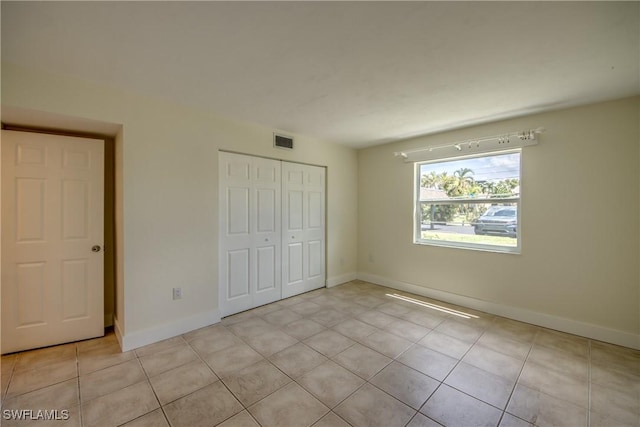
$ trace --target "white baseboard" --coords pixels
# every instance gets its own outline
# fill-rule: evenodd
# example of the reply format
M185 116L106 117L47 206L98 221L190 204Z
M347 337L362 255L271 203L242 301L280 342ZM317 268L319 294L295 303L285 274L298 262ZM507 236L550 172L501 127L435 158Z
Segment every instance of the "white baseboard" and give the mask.
M564 332L635 349L640 349L640 335L583 322L511 306L500 304L417 285L366 273L359 272L356 277L361 280L395 289L404 291L477 310L504 317Z
M350 273L349 273L338 276L331 277L326 280L326 287L329 288L354 280L356 280L357 276L357 272L352 272Z
M123 352L127 351L170 338L207 326L220 322L221 318L218 308L206 312L200 313L168 323L164 323L153 327L129 333L122 334L122 330L117 318L114 318L115 332Z

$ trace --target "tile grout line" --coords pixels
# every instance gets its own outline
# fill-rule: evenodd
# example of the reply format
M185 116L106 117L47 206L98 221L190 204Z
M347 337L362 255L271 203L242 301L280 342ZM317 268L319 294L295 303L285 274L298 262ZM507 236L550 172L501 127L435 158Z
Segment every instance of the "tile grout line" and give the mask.
M411 342L411 345L401 352L395 357L390 357L391 361L368 380L347 396L334 407L337 407L367 384L387 395L406 406L412 410L415 409L406 403L401 401L394 396L372 384L370 381L383 370L394 362L396 362L410 369L414 369L399 361L398 358L407 352L415 346L419 344L408 339L388 331L382 327L378 327L358 318L357 316L352 316L351 318L362 322L376 329L377 330L366 336L372 335L378 332L386 332ZM403 320L425 328L430 330L425 336L425 337L431 333L436 328L429 328L399 317L377 310L377 309L381 304L374 307L366 307L369 309L365 312L370 312L375 311L392 317L399 320ZM389 357L370 347L366 343L354 340L357 343L373 351ZM409 423L421 412L419 407L408 422ZM436 392L440 385L440 383L425 401L425 402ZM436 327L445 322L445 317L441 321ZM428 377L433 378L425 374L420 373Z
M443 385L450 387L472 398L491 406L495 408L496 407L476 397L472 396L465 392L449 385L444 383L446 380L456 368L462 361L462 360L471 350L478 342L481 337L486 333L486 329L480 336L478 336L474 342L460 358L447 374L442 380L438 386L431 394L427 399L422 405L418 412L420 412L420 410L431 398L441 387ZM500 418L499 423L505 410L503 410ZM432 350L437 352L438 351L431 349ZM439 352L437 353L444 354Z
M324 404L317 396L297 382L297 380L289 375L283 371L268 358L264 356L258 352L268 363L288 378L290 379L290 382L275 390L270 393L251 405L252 406L267 398L277 392L288 386L289 384L294 383L300 387L321 403L323 405L329 409L329 411L312 424L317 423L329 413L333 412L333 409ZM317 367L328 361L333 361L331 358L320 352L308 345L302 340L299 340L295 337L291 337L297 341L297 342L275 353L268 357L270 357L276 354L286 350L298 344L301 344L309 348L309 349L318 353L325 357L327 360L321 363L309 371L309 372ZM321 325L326 328L324 330L310 336L304 339L310 338L321 333L329 330L333 330L332 328L328 328L324 325ZM286 325L281 326L270 324L275 327L280 331L284 333L289 336L291 336L287 334L282 330ZM255 419L251 413L245 405L241 402L240 402L244 409L245 410ZM258 351L250 346L242 337L238 336L238 338L244 342L248 346L256 351ZM258 314L256 316L268 323L270 323ZM356 344L355 339L353 344L351 344L348 348L342 351L344 351ZM235 394L227 387L228 391L229 390L235 398ZM306 372L299 377L302 377L308 373ZM302 319L308 319L308 317L303 316ZM342 401L335 406L337 407ZM285 305L284 309L288 309ZM257 420L255 421L259 424ZM333 332L340 333L335 331Z
M15 398L47 388L53 386L69 381L79 377L79 375L76 356L73 357L76 361L76 376L60 380L56 380L55 382L38 387L34 389L22 392L8 398L6 397L8 396L9 384L7 387L7 394L2 401L3 405L5 400L11 400ZM17 374L16 370L17 364L17 360L15 365L12 369L12 373L11 380L13 380L14 374ZM31 368L23 371L20 373L24 373L39 369L37 368ZM56 346L44 347L47 348L54 347ZM32 350L25 350L28 351L34 351ZM39 350L38 348L33 350ZM69 343L63 344L68 345Z
M153 410L134 419L137 419L147 415L152 412L158 409L162 411L163 415L169 426L173 425L168 418L164 409L165 404L164 406L160 401L154 388L151 382L151 378L148 374L142 363L138 354L134 349L135 358L138 362L152 390L157 401L160 407ZM206 385L170 402L167 402L166 405L170 404L181 398L188 396L206 387ZM198 357L200 357L198 353L193 349L188 341L184 337L182 333L180 336L189 347L191 349L195 352ZM161 375L172 370L181 367L179 366L159 373L156 375ZM212 369L205 363L205 364L210 371ZM214 373L219 382L220 381L219 377ZM175 345L168 348L176 347L179 345ZM130 420L126 422L134 421ZM155 353L151 353L150 355Z
M347 369L347 371L355 375L359 378L365 381L359 386L337 403L335 404L333 408L329 407L319 400L319 398L312 392L303 387L302 385L297 382L297 380L288 375L284 372L280 370L276 365L267 358L264 359L268 361L268 362L285 375L294 383L301 387L307 392L309 393L321 403L330 410L325 414L318 420L313 424L315 424L318 422L329 413L333 413L341 419L344 419L332 410L338 407L339 406L350 397L357 392L363 387L367 384L368 384L388 395L384 390L380 390L374 385L369 382L369 380L366 380L344 367L341 368L346 369ZM358 344L362 345L371 350L377 352L377 350L373 349L372 349L364 344L356 340L346 337L354 341L350 346L343 350L343 351L347 351L350 347L351 348L357 344ZM325 330L331 330L343 336L345 336L339 332L334 330L333 327L335 326L342 322L338 322L337 324L332 326L332 327L327 327L324 325L327 329ZM321 354L327 358L327 361L331 361L339 366L342 366L336 362L332 357L329 357L321 353L319 354ZM289 383L282 387L277 390L274 391L268 395L259 400L260 401L275 393L276 392L281 389L288 385ZM405 405L410 408L414 409L405 403L400 401L396 398L393 396L389 395L389 396ZM302 341L298 341L298 343L300 343L308 347L314 351L318 351L310 347ZM357 319L353 316L348 316L350 317L342 321L346 321L350 319ZM277 330L282 330L283 326L274 325L279 329ZM395 360L394 358L390 358L391 360L385 367L387 366ZM261 318L261 319L266 321L262 316L258 315L256 316ZM381 331L385 331L372 325L371 326L373 327L380 330ZM286 348L284 349L280 350L282 351L286 350ZM308 318L304 316L303 314L303 318ZM310 337L314 336L318 334L315 334ZM306 373L301 376L301 377L305 375L306 375ZM286 347L289 348L292 346L288 346L290 347ZM376 332L372 332L372 334L374 333ZM403 351L401 354L405 352ZM384 369L384 367L380 370ZM370 311L373 310L372 308ZM249 345L248 343L245 344ZM412 346L408 347L411 348ZM336 355L332 356L335 357ZM326 360L325 362L322 363L326 363ZM239 338L242 339L242 337Z
M587 427L591 426L591 403L592 384L591 380L592 372L592 356L591 352L592 348L592 341L590 338L588 341L588 378L587 376L588 382L588 391L587 414Z
M390 358L392 362L390 362L373 376L363 384L359 387L352 393L336 405L336 407L346 400L352 395L362 388L366 384L368 384L406 406L413 410L414 408L406 403L401 401L397 398L386 391L379 388L374 384L373 385L370 381L383 370L391 364L396 362L410 369L416 370L398 360L402 355L406 353L417 345L419 345L422 347L418 342L419 340L414 342L404 337L395 334L394 335L404 339L411 342L411 345L404 350L399 353L396 357ZM422 407L435 392L439 389L441 385L444 381L440 381L430 376L419 371L416 371L440 383L434 390L420 406ZM377 350L370 347L365 343L355 341L361 345L362 345L371 350L379 353ZM407 320L398 317L394 315L383 312L382 313L392 317L412 323L414 323ZM429 329L429 331L422 339L432 333L436 328L427 328L421 325L415 324L419 326ZM408 422L409 424L420 412L420 408L418 408L415 413ZM379 330L379 331L391 333L385 329L369 324L371 326ZM442 320L436 327L443 323L443 322L449 318L445 316ZM377 309L377 307L373 307L368 311L373 311ZM356 319L355 316L351 318ZM450 357L452 356L445 355L445 356ZM469 351L472 345L467 351ZM445 354L438 352L439 353L444 355ZM455 366L451 369L455 369ZM374 331L371 335L375 333Z
M296 379L292 377L280 369L277 365L267 358L264 359L284 375L288 377L292 381L288 383L270 393L266 396L251 405L252 406L256 404L277 392L292 383L294 383L300 387L308 393L315 398L323 405L329 409L329 411L312 424L312 425L317 423L329 413L332 412L332 408L331 408L326 405L317 397L311 392L298 383ZM304 374L301 375L300 378L319 366L331 360L331 359L323 354L318 352L320 354L321 354L328 359L321 363ZM280 351L284 351L290 348L299 343L309 348L314 351L317 351L301 341L297 341L299 342ZM248 408L246 408L247 412L250 414Z
M240 413L246 411L252 419L254 419L259 426L260 424L255 418L244 404L233 392L227 385L223 380L223 378L216 373L204 360L196 350L191 347L191 343L187 341L187 343L197 355L200 360L206 365L209 370L213 372L213 373L232 396L239 402L243 409L243 410L237 413L232 415L226 419L221 421L221 424ZM244 344L248 346L258 353L266 361L284 375L288 377L291 381L289 383L285 384L262 398L256 402L249 406L254 405L285 387L295 380L282 371L266 357L265 357L252 347L241 337L237 335L227 327L223 325L222 326L236 337L241 340ZM296 344L293 345L281 350L281 352L301 342L296 339L297 338L291 337L297 340ZM193 392L188 394L188 395L193 393L204 388L205 386ZM241 368L233 372L239 371L247 367ZM255 315L259 318L261 316ZM280 330L279 326L277 330ZM248 367L252 365L248 365ZM185 397L185 396L178 399Z
M6 387L4 391L4 395L2 398L2 403L1 407L4 408L4 406L7 400L9 390L17 364L20 354L18 354L13 362L9 376L9 380Z
M517 386L520 378L532 351L536 340L541 330L538 326L536 329L536 334L533 339L530 346L521 368L517 376L510 394L502 416L500 421L501 423L503 416L504 418L504 413L508 413L507 409ZM523 419L516 415L509 413L511 415L519 419ZM523 421L530 422L525 420ZM532 424L534 423L529 423Z
M79 359L80 351L77 344L75 345L76 361L77 382L78 400L78 414L80 425L81 427L84 425L82 405L82 397L80 385L80 376Z
M242 406L242 410L237 413L232 415L218 423L219 424L223 423L240 413L246 411L251 417L253 419L257 422L248 409L233 392L227 385L223 380L222 376L220 376L209 366L195 349L193 350L201 360L214 374L218 379L218 380L231 395ZM230 330L228 331L238 338L246 345L253 349L253 348L240 337L236 335L233 331ZM195 392L203 389L203 387L189 394L195 393ZM191 348L191 343L187 342ZM262 354L258 353L266 360ZM244 369L245 368L241 368L237 371ZM227 326L222 325L227 329ZM282 387L278 388L279 391ZM184 396L179 399L186 397Z
M297 382L290 376L284 372L270 360L259 352L254 348L242 337L238 335L233 331L229 329L229 332L242 341L246 345L257 353L266 361L272 366L292 381L287 383L250 405L248 406L252 406L256 404L280 390L288 385L292 382ZM246 410L249 415L254 419L255 419L251 413L245 405L238 398L222 379L223 378L219 377L221 381L225 387L231 394L241 405L243 407L243 411ZM281 332L281 327L276 325L272 324L263 318L260 314L254 313L253 316L257 317L274 327ZM283 349L273 354L276 354L289 348L299 343L305 344L303 342L294 337L290 337L296 340L296 343ZM281 307L276 310L270 311L265 314L267 314L287 308L285 307ZM240 368L233 372L239 371L246 368ZM282 332L289 336L290 336L283 331Z
M410 369L415 370L423 375L428 376L426 377L431 378L439 383L432 393L430 393L426 400L420 405L420 407L409 421L409 423L419 414L424 416L431 420L431 418L424 414L420 412L421 407L435 394L445 381L448 377L459 364L469 351L477 344L479 340L486 332L485 329L475 340L465 352L458 360L445 377L441 381L431 376L417 370L412 367L404 364L397 359L406 353L417 345L419 346L451 358L456 359L451 356L434 349L422 345L417 341L419 341L432 333L439 326L447 320L455 320L454 318L449 316L445 316L440 323L433 328L426 328L431 330L423 337L419 340L412 343L412 345L402 352L387 365L385 367L394 362L396 362ZM446 384L444 384L466 395L489 405L494 406L492 405L453 387ZM401 401L384 390L377 388L374 384L370 384L375 387L391 397L399 401L412 409L414 409L404 402ZM439 332L455 339L459 339L443 332ZM501 419L504 412L502 410ZM442 425L434 420L435 423ZM367 383L371 383L368 380Z
M289 384L294 383L300 386L295 379L290 376L283 371L270 360L266 357L259 353L263 357L264 361L268 362L269 364L280 372L287 377L290 381L273 391L268 394L250 405L249 406L252 406L258 403L279 391L288 386ZM248 406L245 406L240 400L226 384L221 378L220 380L227 389L242 406L244 411L246 411L260 426L260 424L253 416L249 410ZM299 343L305 344L299 341L297 343L283 349L280 351L284 351L289 348ZM239 368L236 372L246 368ZM244 343L248 346L250 344ZM328 409L331 411L331 408ZM234 416L238 414L234 414ZM238 338L242 339L241 337Z
M157 402L158 402L159 408L162 412L165 419L170 427L171 424L163 408L163 406L151 382L151 379L147 371L142 363L138 354L134 349L135 358L140 366L152 391ZM143 417L156 410L155 409L145 414L141 415L140 417L134 418L134 420L139 418ZM190 344L180 335L188 345ZM122 424L125 424L133 420L129 420ZM164 371L167 372L169 371Z
M590 422L590 401L591 383L590 379L591 365L591 340L587 340L588 345L587 370L588 374L586 379L588 395L587 405L585 406L557 396L553 395L546 389L538 389L528 385L523 385L523 386L552 399L566 403L587 411L587 415L585 427L589 426ZM552 347L548 347L541 343L536 343L535 340L525 362L529 361L529 356L535 345L536 344L545 349L553 349ZM544 327L538 327L538 332L536 335L536 340L538 335L542 333L546 330L552 330ZM531 360L530 363L537 366L544 367L540 362ZM563 350L560 349L554 349L562 354ZM519 380L520 374L518 378Z
M151 385L147 373L139 359L135 349L131 350L135 356L135 357L129 360L120 361L112 365L101 368L90 372L85 375L86 376L127 363L133 362L135 360L138 364L151 388L157 401L159 402L156 395L155 395L155 391ZM111 394L121 392L125 388L143 383L146 380L144 379L137 382L133 383L121 388L99 396L94 397L86 402L87 403L91 402L104 397ZM145 416L159 408L153 410L129 420L127 420L117 426L121 426ZM79 365L79 356L78 359L78 381L80 380ZM85 427L84 426L84 420L82 420L81 426ZM78 350L78 357L79 355L79 348ZM79 392L80 396L81 394L80 390ZM82 405L80 408L82 409Z
M164 404L161 403L153 386L151 380L143 366L143 370L147 376L151 387L157 399L164 417L168 425L173 426L169 419L165 410L165 406L185 397L193 394L197 392L218 381L222 383L226 387L222 379L206 362L201 356L196 349L191 346L191 342L187 340L184 336L186 334L181 334L180 336L191 350L195 353L197 357L213 374L217 379L217 380L210 384L205 385L182 396ZM169 372L170 370L157 374L160 375L165 372ZM187 364L177 367L171 369L173 369L176 369ZM223 325L220 325L226 329L228 328ZM223 422L227 420L223 420Z

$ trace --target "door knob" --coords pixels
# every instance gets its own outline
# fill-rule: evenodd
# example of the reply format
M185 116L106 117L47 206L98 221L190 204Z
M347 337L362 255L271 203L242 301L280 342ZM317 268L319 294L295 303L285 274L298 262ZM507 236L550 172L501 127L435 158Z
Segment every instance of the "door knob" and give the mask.
M91 251L94 252L100 252L101 250L101 246L99 245L94 245L93 247L92 245Z

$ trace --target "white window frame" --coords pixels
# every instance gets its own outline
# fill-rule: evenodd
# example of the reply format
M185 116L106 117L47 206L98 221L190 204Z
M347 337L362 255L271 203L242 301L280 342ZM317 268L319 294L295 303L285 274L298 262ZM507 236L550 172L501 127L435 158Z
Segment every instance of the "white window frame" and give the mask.
M522 149L519 148L465 156L440 158L436 160L420 161L414 163L414 235L413 244L432 246L478 250L488 252L520 254L522 245L521 221L522 181ZM425 164L442 163L450 161L497 156L511 153L519 153L520 173L519 172L520 192L518 196L506 197L477 198L469 197L450 199L437 199L427 200L439 205L461 205L467 203L515 203L517 207L516 246L507 246L499 245L426 239L422 239L422 213L421 204L426 201L421 199L421 166Z

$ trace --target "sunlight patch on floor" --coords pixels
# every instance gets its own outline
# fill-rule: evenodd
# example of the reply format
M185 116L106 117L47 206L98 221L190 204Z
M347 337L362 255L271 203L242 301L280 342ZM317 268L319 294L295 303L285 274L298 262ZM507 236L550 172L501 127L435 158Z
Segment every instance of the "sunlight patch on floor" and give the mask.
M385 294L387 296L418 305L436 310L467 319L475 318L479 318L479 316L441 306L435 304L429 303L408 297L397 294Z

